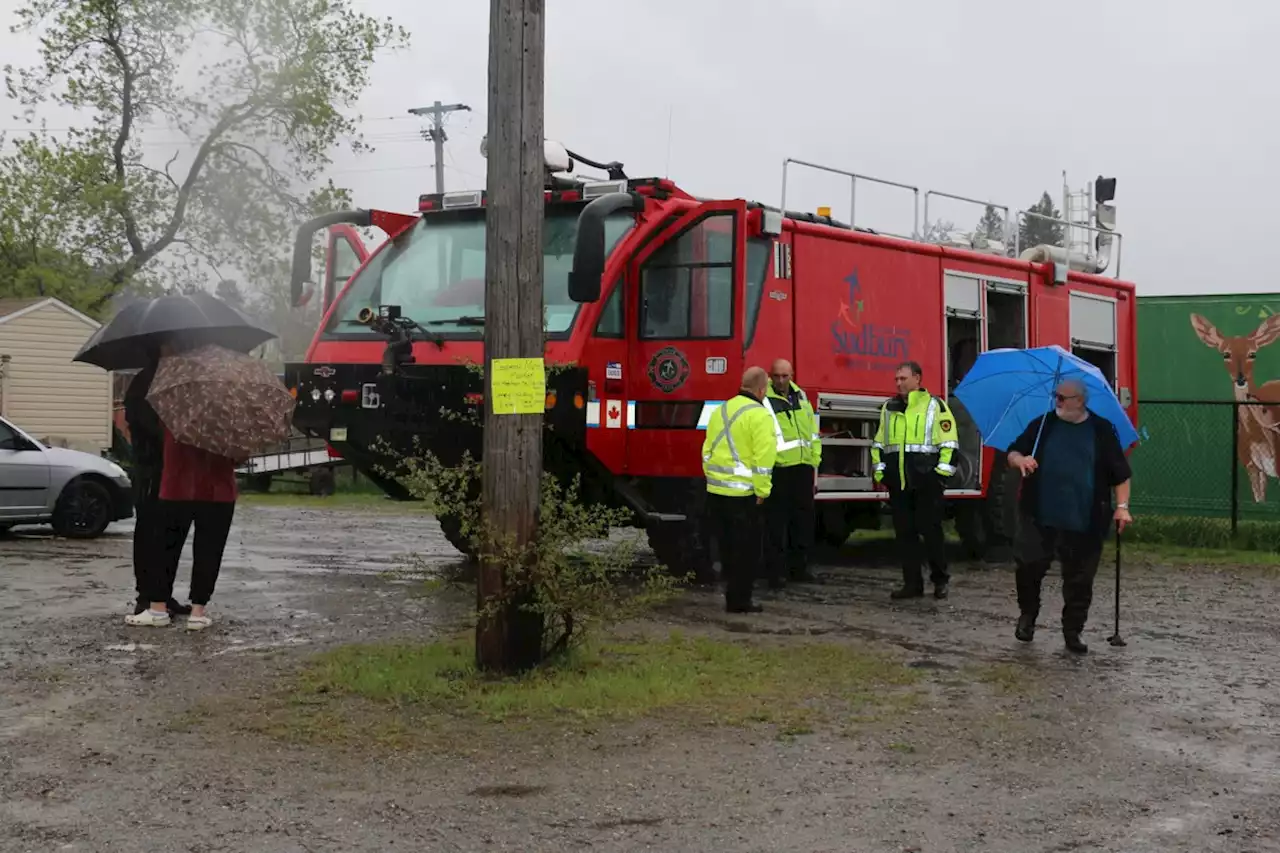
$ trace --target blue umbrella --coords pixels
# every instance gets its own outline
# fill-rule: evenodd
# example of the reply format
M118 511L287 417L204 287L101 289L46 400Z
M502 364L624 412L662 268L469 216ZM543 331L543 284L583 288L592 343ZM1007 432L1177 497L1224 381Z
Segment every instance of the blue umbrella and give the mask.
M1107 380L1098 368L1056 345L1027 349L999 349L982 353L954 392L964 405L982 434L985 445L1001 450L1007 449L1035 419L1052 410L1055 404L1054 394L1058 384L1067 379L1080 381L1087 390L1089 412L1113 423L1122 446L1126 449L1138 441L1138 434Z

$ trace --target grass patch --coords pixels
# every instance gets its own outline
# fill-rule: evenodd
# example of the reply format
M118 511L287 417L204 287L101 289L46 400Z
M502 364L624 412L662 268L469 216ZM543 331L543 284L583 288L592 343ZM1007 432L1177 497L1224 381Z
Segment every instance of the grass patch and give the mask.
M582 650L561 665L517 678L493 679L475 671L470 641L453 640L421 645L359 645L340 648L317 657L299 677L284 707L288 713L268 719L259 729L286 738L372 742L404 747L431 731L457 737L460 723L497 731L552 725L588 732L603 724L656 717L693 725L774 725L782 738L808 734L824 719L860 714L887 704L902 708L916 698L907 688L922 677L892 657L833 642L766 644L751 641L711 639L674 634L657 640L599 642Z
M1280 522L1241 520L1233 536L1229 519L1163 516L1140 516L1125 532L1126 542L1144 545L1229 551L1263 552L1280 555Z
M1005 663L998 663L967 668L968 674L975 680L990 687L995 694L1005 696L1020 696L1029 694L1037 688L1042 677L1040 673L1024 665Z

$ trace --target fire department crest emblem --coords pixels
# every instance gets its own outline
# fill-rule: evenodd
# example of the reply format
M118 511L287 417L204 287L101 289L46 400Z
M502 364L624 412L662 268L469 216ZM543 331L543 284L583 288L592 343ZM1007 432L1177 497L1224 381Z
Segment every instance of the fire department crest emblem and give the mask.
M684 384L691 372L689 363L683 353L674 347L664 347L654 354L648 365L647 374L653 385L664 393L672 393Z

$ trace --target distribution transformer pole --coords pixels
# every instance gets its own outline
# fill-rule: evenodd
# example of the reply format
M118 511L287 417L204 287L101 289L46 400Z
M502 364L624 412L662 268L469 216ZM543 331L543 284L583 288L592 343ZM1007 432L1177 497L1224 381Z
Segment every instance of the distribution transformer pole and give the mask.
M444 164L443 159L444 143L447 139L443 123L444 117L449 113L457 111L470 111L470 107L462 103L444 105L439 101L435 101L432 106L409 109L410 114L421 116L430 116L433 125L425 133L426 138L434 143L434 163L436 187L436 194L444 193Z
M517 605L527 599L527 591L509 587L512 554L529 559L537 534L542 468L542 433L545 398L543 294L544 138L544 0L490 0L485 290L485 414L482 468L483 542L493 543L482 549L477 594L481 617L477 622L476 659L479 669L515 672L536 664L542 656L543 619ZM505 602L491 617L484 614L489 601Z

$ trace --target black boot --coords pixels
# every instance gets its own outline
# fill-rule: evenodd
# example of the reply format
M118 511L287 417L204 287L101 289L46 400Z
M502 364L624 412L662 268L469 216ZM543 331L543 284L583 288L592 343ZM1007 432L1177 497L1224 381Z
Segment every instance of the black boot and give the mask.
M1019 617L1015 631L1015 636L1019 641L1026 642L1031 642L1034 638L1036 626L1036 616L1028 614L1023 614Z
M1066 648L1073 653L1082 655L1088 653L1088 646L1083 642L1079 631L1070 630L1064 629L1064 640Z
M763 607L759 604L753 603L745 604L726 604L726 612L734 614L744 614L759 613L763 611Z
M909 587L905 586L891 592L891 599L896 600L901 600L919 598L924 596L923 588Z
M949 594L949 582L945 581L934 585L934 598L940 600L948 598Z

